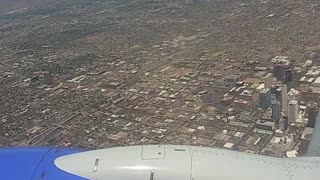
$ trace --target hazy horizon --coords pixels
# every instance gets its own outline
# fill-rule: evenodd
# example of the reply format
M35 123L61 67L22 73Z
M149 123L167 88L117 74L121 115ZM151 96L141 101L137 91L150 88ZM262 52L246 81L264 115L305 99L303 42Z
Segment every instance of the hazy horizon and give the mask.
M36 4L37 3L42 1L40 0L0 0L0 13L5 13L16 10L24 8L29 8Z

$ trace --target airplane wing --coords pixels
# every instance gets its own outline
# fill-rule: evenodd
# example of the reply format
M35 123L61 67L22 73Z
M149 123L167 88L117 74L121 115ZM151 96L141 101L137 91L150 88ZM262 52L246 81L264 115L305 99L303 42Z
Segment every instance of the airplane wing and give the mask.
M320 156L320 110L317 116L315 126L313 132L312 138L308 147L308 149L306 155L307 156Z

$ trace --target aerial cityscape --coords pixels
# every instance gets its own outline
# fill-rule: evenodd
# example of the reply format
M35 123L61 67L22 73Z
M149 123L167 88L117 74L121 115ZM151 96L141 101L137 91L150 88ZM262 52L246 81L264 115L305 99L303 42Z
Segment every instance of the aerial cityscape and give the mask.
M0 13L0 147L11 146L53 146L81 147L93 149L129 145L162 144L192 145L221 148L244 152L280 157L295 157L304 155L312 135L320 103L320 2L309 0L151 0L58 0L33 7L21 8Z

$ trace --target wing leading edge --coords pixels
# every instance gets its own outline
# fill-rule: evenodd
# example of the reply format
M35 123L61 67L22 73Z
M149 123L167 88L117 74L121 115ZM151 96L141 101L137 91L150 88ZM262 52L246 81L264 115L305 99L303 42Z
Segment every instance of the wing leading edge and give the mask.
M319 158L320 154L320 110L317 116L315 126L313 132L312 138L308 147L308 149L306 155L307 156L318 156Z

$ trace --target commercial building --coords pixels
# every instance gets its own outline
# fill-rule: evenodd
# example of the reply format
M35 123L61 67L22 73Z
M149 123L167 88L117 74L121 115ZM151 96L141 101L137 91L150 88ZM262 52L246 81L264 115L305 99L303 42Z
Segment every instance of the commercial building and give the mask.
M313 101L309 103L308 104L307 108L308 118L308 122L307 127L309 127L314 128L316 120L317 115L319 111L319 107L317 103Z
M288 113L288 121L291 123L296 122L298 118L299 110L299 108L298 101L294 100L292 100L289 102Z
M276 86L272 87L271 93L275 95L275 99L281 102L280 106L281 104L281 111L286 112L287 112L288 102L287 85L283 84L285 85Z
M262 129L265 130L273 131L275 128L275 126L273 122L268 121L258 120L256 123L256 128Z
M276 80L282 81L284 79L285 71L285 66L282 64L275 64L274 67L274 74L273 72L274 76L278 79Z
M281 102L281 99L282 91L280 87L279 87L275 89L274 92L276 99L277 100Z
M286 131L288 128L288 121L287 116L286 118L285 116L281 118L279 122L279 129L283 130L281 131Z
M283 85L279 88L281 88L281 107L282 111L287 112L288 106L288 98L287 89L287 85L283 84L285 85Z
M277 124L279 121L281 117L281 112L280 101L276 100L272 102L272 120Z
M266 109L270 107L271 103L271 93L270 89L263 89L260 91L259 98L259 107L263 109Z
M235 75L231 75L224 78L224 85L229 86L234 86L236 83L237 82L240 80L240 75L234 74Z
M284 82L282 83L286 83L292 81L293 77L292 79L292 75L293 69L292 71L291 64L288 62L284 63L282 63L276 64L274 66L274 75L277 79L278 80Z
M285 69L284 82L284 83L288 83L292 81L293 79L293 70L291 69Z
M273 74L271 73L269 73L263 78L264 82L264 88L269 89L272 87L273 81Z

